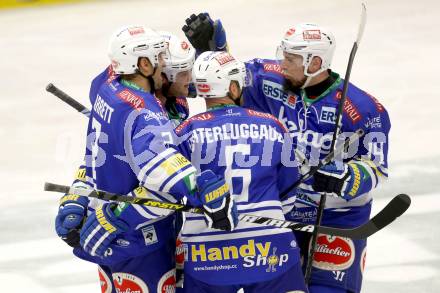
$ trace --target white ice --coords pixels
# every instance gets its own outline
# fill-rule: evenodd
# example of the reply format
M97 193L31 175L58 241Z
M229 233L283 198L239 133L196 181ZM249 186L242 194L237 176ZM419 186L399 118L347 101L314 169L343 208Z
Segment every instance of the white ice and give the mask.
M184 35L179 31L185 18L192 13L207 11L215 18L221 18L227 32L231 52L243 60L255 57L272 57L280 38L289 27L298 22L316 22L331 28L337 39L337 49L332 69L344 75L350 49L355 38L360 12L360 2L347 0L294 1L228 0L220 1L177 1L106 1L18 10L0 11L0 151L1 204L0 221L0 292L100 292L95 266L74 258L68 247L56 237L53 224L59 196L42 191L44 181L69 184L83 152L86 119L44 91L50 81L86 105L90 80L108 64L106 53L108 39L112 31L121 25L138 23ZM439 146L440 86L436 73L439 69L439 47L440 3L434 0L404 1L393 0L383 1L367 1L368 18L366 29L354 63L351 81L379 98L389 111L392 123L389 160L390 180L375 192L375 211L397 194L405 192L412 196L413 204L407 214L369 240L367 263L363 292L440 292L439 208L440 204L440 150ZM191 101L192 113L203 110L201 101Z

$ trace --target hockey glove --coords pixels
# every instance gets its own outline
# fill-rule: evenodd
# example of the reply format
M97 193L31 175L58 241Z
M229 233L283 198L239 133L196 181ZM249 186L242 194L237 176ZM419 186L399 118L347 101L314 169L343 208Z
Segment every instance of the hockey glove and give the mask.
M71 194L66 194L61 198L58 213L55 220L55 226L57 235L70 246L73 247L79 246L79 231L82 225L87 212L87 208L89 201L87 197L80 196Z
M196 50L197 56L206 51L227 51L226 34L223 28L222 24L220 20L213 21L210 17L208 13L200 13L197 17L194 13L188 18L186 20L186 24L181 28L190 42Z
M238 225L238 212L234 201L230 195L229 188L224 179L215 175L212 171L206 170L197 177L197 184L199 188L199 196L202 203L204 212L208 226L208 227L227 231L232 231Z
M347 200L352 199L358 195L361 188L361 175L359 169L356 164L348 163L349 164L344 163L339 169L334 162L331 163L324 166L315 173L312 188L318 192L324 192L337 197L341 197Z
M93 214L90 215L81 230L80 237L80 243L83 249L92 256L96 256L103 257L107 249L115 238L120 234L128 230L128 225L116 216L113 211L117 205L113 203L109 203L98 206Z

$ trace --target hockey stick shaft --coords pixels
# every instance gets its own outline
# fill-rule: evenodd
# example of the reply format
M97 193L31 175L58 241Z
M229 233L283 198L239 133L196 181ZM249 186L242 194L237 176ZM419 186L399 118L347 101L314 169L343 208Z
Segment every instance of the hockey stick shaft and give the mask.
M339 102L336 120L336 126L333 135L331 146L330 150L334 150L336 143L341 127L342 116L348 88L353 62L364 31L366 20L366 7L364 3L362 3L362 7L361 18L358 31L357 37L352 47L350 54L346 72L341 97ZM320 229L316 229L312 235L311 244L309 252L309 256L308 261L306 268L305 279L306 284L308 284L310 280L312 265L313 258L316 246L318 231ZM323 214L326 201L326 196L323 192L320 197L320 198L315 225L320 227L322 220Z
M51 83L49 83L46 87L46 91L47 91L51 93L81 113L88 117L90 116L90 110L86 107L61 90Z
M410 204L410 198L406 195L402 194L397 196L382 210L368 222L358 227L351 229L345 229L311 225L264 217L246 214L239 214L239 220L246 222L281 228L287 228L293 231L299 231L311 233L318 229L320 233L336 236L353 238L354 239L364 239L372 235L392 222L406 211ZM49 191L74 194L84 196L96 198L104 200L110 200L120 202L126 202L134 204L138 204L151 207L162 208L177 211L182 211L196 213L203 213L202 209L188 206L181 204L162 202L148 199L115 194L102 191L97 191L90 189L77 188L51 183L45 183L44 190Z

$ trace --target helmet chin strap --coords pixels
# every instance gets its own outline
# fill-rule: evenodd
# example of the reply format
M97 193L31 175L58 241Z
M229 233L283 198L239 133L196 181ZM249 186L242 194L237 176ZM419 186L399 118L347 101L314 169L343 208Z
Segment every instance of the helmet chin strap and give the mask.
M305 89L309 84L311 82L312 78L316 76L324 70L321 69L319 70L314 73L310 74L308 72L308 68L310 64L311 63L307 64L307 68L304 69L304 75L307 76L306 80L302 86L301 85L301 89Z

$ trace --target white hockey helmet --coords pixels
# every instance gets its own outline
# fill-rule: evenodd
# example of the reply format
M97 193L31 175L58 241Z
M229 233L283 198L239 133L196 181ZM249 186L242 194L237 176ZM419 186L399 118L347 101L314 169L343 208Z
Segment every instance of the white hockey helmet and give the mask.
M133 25L129 26L125 26L117 30L111 38L109 46L108 53L113 69L116 74L134 74L138 68L138 59L141 57L146 57L154 67L157 67L159 62L159 55L166 52L167 48L167 45L164 38L155 31L142 25Z
M237 81L240 87L243 88L246 76L246 71L244 63L237 60L231 55L229 53L221 51L206 51L199 56L195 61L192 73L193 81L196 87L197 96L203 98L213 98L224 97L228 94L231 81Z
M163 31L160 31L159 34L164 37L168 45L168 49L164 59L165 63L165 67L163 68L163 72L167 77L170 82L174 82L178 73L191 70L195 61L195 50L192 45L188 42L179 38L171 33Z
M315 24L307 23L301 23L290 29L286 32L277 51L277 59L283 59L283 52L293 54L300 55L303 57L304 75L310 77L312 77L330 68L336 44L333 34L328 30ZM311 60L316 56L320 57L322 61L321 69L312 74L307 72Z

